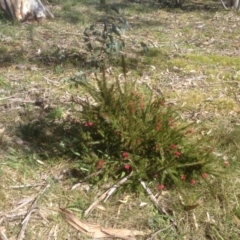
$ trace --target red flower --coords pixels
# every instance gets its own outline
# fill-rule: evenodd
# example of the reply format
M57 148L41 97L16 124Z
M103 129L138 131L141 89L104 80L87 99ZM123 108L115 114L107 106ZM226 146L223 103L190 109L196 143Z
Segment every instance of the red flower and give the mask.
M98 161L97 169L101 169L102 168L104 164L104 159L103 161L102 159Z
M163 106L164 104L164 100L159 100L159 104Z
M195 185L196 184L196 180L192 179L191 181L191 185Z
M123 158L127 158L129 156L128 152L123 152L122 155Z
M119 136L121 135L121 131L116 131L116 135Z
M77 122L76 118L72 118L71 121L71 123L76 123Z
M86 122L85 125L87 127L93 126L93 122Z
M173 149L177 149L177 145L173 144L172 143L170 147Z
M144 103L142 102L141 101L139 105L140 109L144 109Z
M207 178L207 174L206 173L202 173L202 175L201 175L203 179Z
M176 126L175 125L174 120L172 119L169 120L169 125L172 127Z
M177 151L178 152L174 152L174 155L179 158L181 155L181 153Z
M124 167L126 170L130 170L131 169L131 165L127 164L125 164Z
M180 177L181 180L186 180L186 175L182 174Z
M164 189L164 185L163 184L159 184L158 187L159 190L163 190Z
M161 129L162 125L161 123L158 123L155 129L157 131L159 131Z
M195 132L193 131L195 130L191 129L187 132L191 134Z
M227 161L224 162L225 167L228 167L229 166L229 162Z
M100 161L99 159L98 165L103 165L104 164L104 160L102 158Z

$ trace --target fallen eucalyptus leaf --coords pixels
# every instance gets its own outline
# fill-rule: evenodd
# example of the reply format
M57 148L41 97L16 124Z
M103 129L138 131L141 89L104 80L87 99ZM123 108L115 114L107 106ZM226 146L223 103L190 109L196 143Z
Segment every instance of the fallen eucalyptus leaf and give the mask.
M119 238L128 240L132 240L136 239L135 236L145 236L146 234L145 232L141 231L125 229L104 228L103 228L99 225L86 223L77 218L72 212L66 209L64 209L60 208L59 211L69 224L82 233L94 239L109 238Z

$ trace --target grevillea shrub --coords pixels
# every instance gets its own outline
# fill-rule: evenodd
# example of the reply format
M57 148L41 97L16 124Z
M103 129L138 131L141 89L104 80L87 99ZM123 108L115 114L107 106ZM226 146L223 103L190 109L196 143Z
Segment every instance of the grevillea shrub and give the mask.
M97 79L93 84L85 82L80 84L89 95L89 100L79 103L82 109L80 118L76 123L77 138L71 144L71 149L79 158L79 167L89 174L97 173L93 175L92 182L112 179L117 180L133 171L133 175L127 183L134 187L139 183L139 179L153 183L160 189L182 183L192 185L197 184L199 179L205 179L209 176L215 174L216 170L217 160L211 150L212 148L209 141L193 131L193 125L189 126L180 119L178 114L181 110L170 104L166 103L165 99L161 96L155 96L148 88L140 87L135 83L127 80L122 81L116 80L108 81L104 75L102 80Z

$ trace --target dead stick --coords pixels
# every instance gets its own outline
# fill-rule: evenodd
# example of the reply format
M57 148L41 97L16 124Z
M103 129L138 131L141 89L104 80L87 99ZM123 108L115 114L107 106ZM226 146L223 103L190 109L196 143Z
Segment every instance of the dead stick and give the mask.
M24 212L20 212L15 214L7 214L3 216L0 220L0 224L4 221L2 220L7 220L5 221L9 222L19 219L23 218L27 213L27 211L22 211Z
M3 240L8 240L8 239L4 233L2 232L0 232L0 239Z
M13 98L14 96L15 95L7 97L1 98L0 97L0 101Z
M95 202L91 204L89 208L85 211L84 216L87 216L99 203L100 202L104 199L105 199L105 201L114 193L119 186L125 182L132 176L133 172L132 171L129 175L122 179L116 184L109 189L100 196Z
M26 205L34 200L34 198L32 197L28 199L24 202L9 212L7 213L12 213L18 210L19 209L20 209Z
M22 227L17 239L17 240L21 240L25 237L25 233L27 226L28 223L30 219L32 213L36 211L36 209L31 209L28 213L26 217L24 219L21 224L22 224Z
M33 187L42 186L45 184L43 183L38 183L36 184L31 184L19 185L11 186L8 188L15 189L24 188Z
M177 225L173 219L172 219L164 208L160 207L160 205L159 205L157 200L151 191L146 185L144 181L140 180L140 182L143 188L145 189L151 200L160 212L168 216L170 220L176 228Z
M13 211L14 212L21 208L27 204L33 201L35 199L31 197L32 198L27 199L24 203L20 204L19 206L7 213L1 214L0 215L1 219L0 217L0 226L3 221L3 220L7 219L7 221L12 221L16 219L20 218L27 214L27 211L15 213L14 215ZM13 214L10 214L11 213Z
M18 240L22 240L24 237L25 232L28 222L30 219L32 212L36 211L36 209L37 203L40 198L44 193L50 186L50 184L48 184L43 190L43 191L38 194L28 210L26 217L24 219L21 224L22 224L22 227L17 239Z

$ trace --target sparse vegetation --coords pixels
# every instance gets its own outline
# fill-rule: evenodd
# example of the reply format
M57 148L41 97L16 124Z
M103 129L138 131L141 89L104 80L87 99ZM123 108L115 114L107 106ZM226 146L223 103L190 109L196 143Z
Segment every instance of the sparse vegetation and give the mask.
M10 238L17 238L22 228L21 222L25 215L24 211L30 209L31 200L38 198L38 210L32 213L25 234L25 239L88 239L66 223L58 211L59 207L68 209L85 222L100 224L105 227L123 228L141 230L149 234L141 239L238 239L240 234L239 227L240 218L239 209L240 196L239 187L239 97L239 71L239 13L224 10L218 1L186 2L181 8L165 7L157 1L106 1L106 6L100 6L100 0L82 1L71 0L67 2L54 0L50 9L55 15L56 19L38 24L11 24L0 14L0 177L0 233ZM106 202L102 202L86 218L85 211L100 195L133 171L133 175L110 196ZM166 212L159 212L138 180L143 179L155 196L157 203ZM20 217L16 217L17 210L9 213L22 203ZM120 56L124 56L124 67Z

